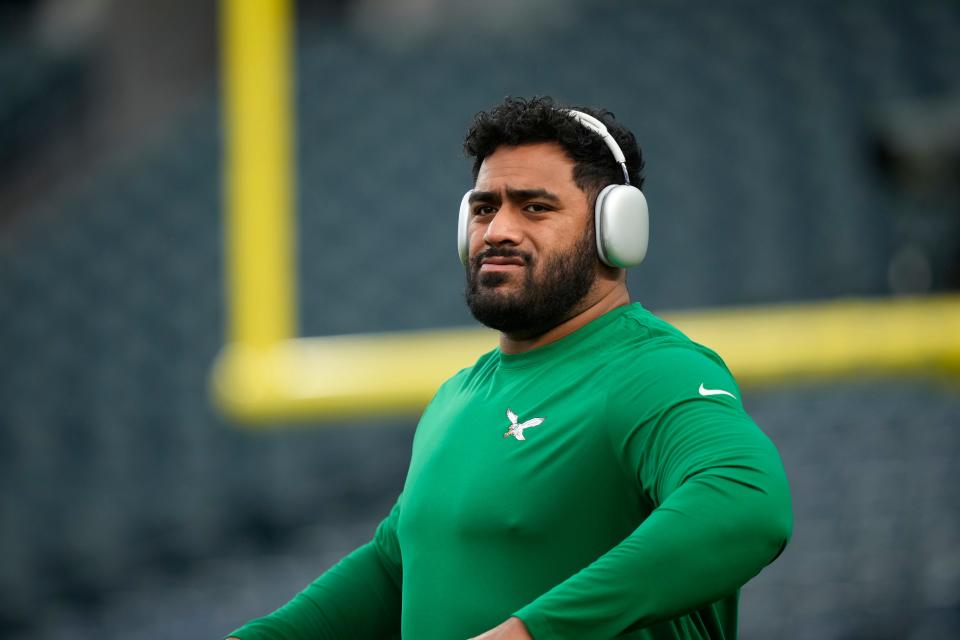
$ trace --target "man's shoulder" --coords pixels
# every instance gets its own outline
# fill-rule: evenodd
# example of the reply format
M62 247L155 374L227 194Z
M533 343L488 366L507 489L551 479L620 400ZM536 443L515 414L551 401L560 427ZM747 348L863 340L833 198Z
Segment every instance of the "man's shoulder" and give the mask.
M693 340L672 324L637 304L624 313L624 321L618 329L619 335L613 337L606 369L617 372L616 378L628 384L635 384L642 381L645 386L661 387L675 379L685 386L694 378L713 378L718 374L729 377L729 371L721 356L708 347Z
M462 387L466 384L479 373L487 370L492 367L496 367L499 350L494 348L489 351L481 355L473 364L461 369L445 380L438 389L437 395L446 390Z
M618 335L607 337L606 343L611 345L613 351L617 351L619 356L628 360L668 359L678 354L694 353L720 362L719 356L709 348L694 341L676 326L636 303L629 306L622 316L623 321L617 324L616 329Z

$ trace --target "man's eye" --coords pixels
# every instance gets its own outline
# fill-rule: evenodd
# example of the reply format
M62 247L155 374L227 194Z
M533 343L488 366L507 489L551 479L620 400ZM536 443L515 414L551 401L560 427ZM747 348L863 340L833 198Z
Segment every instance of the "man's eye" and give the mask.
M544 205L536 203L531 203L526 206L527 210L533 213L542 213L550 211L550 208Z
M481 205L475 205L473 212L475 216L490 215L494 213L495 209L490 205Z

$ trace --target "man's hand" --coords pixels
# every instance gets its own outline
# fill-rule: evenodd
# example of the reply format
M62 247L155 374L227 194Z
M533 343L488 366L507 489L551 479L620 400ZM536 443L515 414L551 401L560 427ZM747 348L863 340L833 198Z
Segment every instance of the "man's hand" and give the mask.
M519 618L511 617L507 621L484 633L469 640L533 640L524 624Z

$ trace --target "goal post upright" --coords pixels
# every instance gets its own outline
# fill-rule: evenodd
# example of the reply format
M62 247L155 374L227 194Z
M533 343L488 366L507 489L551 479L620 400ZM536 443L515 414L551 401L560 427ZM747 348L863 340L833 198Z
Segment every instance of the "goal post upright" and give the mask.
M228 334L230 342L264 349L297 335L293 198L294 194L292 80L292 0L221 0L221 28L224 96L225 164L224 176L226 215Z

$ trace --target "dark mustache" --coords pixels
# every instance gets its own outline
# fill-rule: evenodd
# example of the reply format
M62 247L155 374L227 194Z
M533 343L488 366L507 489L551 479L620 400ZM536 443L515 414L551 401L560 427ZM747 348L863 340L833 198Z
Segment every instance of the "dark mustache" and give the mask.
M523 261L524 265L529 265L533 257L529 254L515 249L491 247L475 255L472 260L472 265L475 270L479 269L483 260L494 257L513 258L519 258Z

